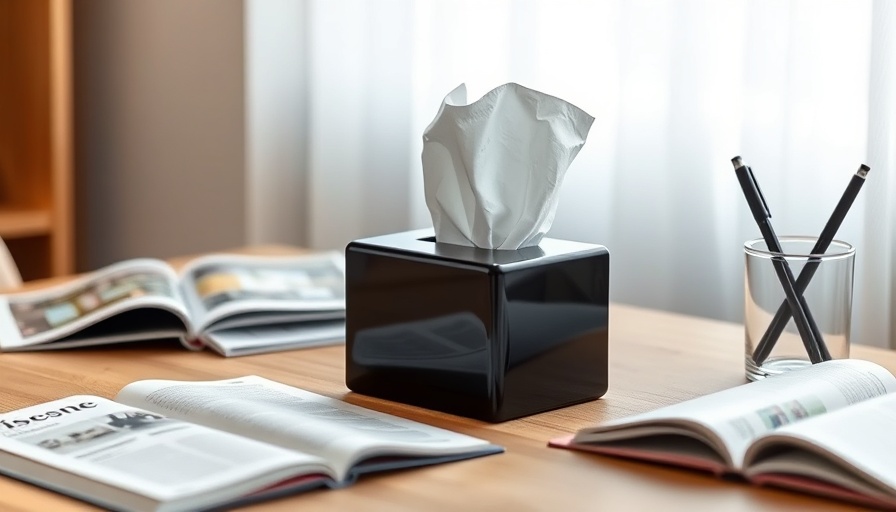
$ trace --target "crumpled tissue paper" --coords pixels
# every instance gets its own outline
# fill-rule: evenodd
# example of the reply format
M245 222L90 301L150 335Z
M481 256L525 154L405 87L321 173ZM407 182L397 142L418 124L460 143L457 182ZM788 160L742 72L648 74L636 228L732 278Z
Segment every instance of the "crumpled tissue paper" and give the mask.
M425 131L422 157L425 197L432 218L436 242L492 249L512 250L537 245L551 226L556 212L560 186L565 172L584 144L594 118L579 108L561 99L509 82L494 89L475 102L466 105L466 88L463 83L446 96L435 118Z

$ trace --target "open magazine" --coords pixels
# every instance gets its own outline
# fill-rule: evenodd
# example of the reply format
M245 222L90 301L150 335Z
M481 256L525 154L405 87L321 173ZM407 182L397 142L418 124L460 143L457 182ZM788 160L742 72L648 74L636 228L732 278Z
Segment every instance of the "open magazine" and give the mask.
M875 363L858 360L833 360L640 414L580 430L574 435L552 440L549 445L693 468L720 474L737 474L754 483L789 488L885 508L896 508L896 403L896 377Z
M60 285L33 291L0 296L0 350L10 351L53 349L151 339L178 338L189 348L209 347L226 357L338 342L344 340L345 326L344 258L340 253L328 252L294 256L211 255L195 259L177 272L164 261L153 259L134 259L115 264Z
M227 507L319 487L342 488L364 474L441 463L497 453L504 449L479 439L359 407L255 376L218 381L198 382L152 380L134 382L121 390L114 401L94 396L73 396L0 415L0 472L111 509L172 511Z

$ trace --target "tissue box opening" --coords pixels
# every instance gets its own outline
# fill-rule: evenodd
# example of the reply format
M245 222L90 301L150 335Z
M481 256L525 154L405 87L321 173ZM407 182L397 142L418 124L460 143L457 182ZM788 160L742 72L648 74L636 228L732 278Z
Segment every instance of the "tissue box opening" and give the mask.
M346 383L352 391L488 421L503 421L598 398L607 391L607 323L609 255L603 246L545 239L539 247L513 251L483 249L438 243L424 230L355 241L346 248L347 310Z

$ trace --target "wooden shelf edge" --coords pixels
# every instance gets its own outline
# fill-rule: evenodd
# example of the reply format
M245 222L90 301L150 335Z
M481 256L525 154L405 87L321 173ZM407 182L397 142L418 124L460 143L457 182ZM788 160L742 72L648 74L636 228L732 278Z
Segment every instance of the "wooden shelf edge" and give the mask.
M10 239L50 234L52 227L52 216L50 210L32 209L0 209L0 238L6 239Z

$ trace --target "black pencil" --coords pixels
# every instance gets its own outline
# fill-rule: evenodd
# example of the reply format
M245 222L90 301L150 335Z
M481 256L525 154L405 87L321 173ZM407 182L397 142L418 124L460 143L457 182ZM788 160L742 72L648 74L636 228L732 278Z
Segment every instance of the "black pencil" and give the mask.
M813 247L811 254L822 255L828 248L865 181L870 168L866 165L862 164L853 176ZM757 365L761 365L769 355L791 317L791 312L785 300L778 309L772 321L754 350L753 359ZM796 281L795 290L801 297L819 266L820 259L811 257L807 262Z
M751 169L743 163L741 158L738 156L732 159L736 174L748 204L770 252L775 254L771 259L777 275L785 293L786 300L792 314L801 338L810 360L814 364L831 358L825 346L815 322L803 297L795 291L795 279L785 258L781 255L783 251L772 227L770 220L771 214Z

